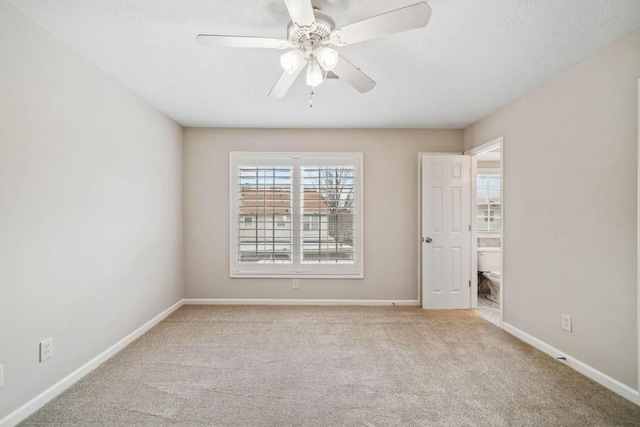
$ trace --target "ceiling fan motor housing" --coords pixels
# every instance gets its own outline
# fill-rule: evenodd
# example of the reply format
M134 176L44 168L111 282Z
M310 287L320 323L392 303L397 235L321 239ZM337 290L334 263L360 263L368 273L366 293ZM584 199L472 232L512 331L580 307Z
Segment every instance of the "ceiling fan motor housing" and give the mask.
M302 47L309 44L313 47L319 46L321 44L330 40L331 33L335 28L335 23L333 19L323 12L318 9L314 9L315 23L308 27L301 27L291 22L289 23L288 30L288 40L292 47Z

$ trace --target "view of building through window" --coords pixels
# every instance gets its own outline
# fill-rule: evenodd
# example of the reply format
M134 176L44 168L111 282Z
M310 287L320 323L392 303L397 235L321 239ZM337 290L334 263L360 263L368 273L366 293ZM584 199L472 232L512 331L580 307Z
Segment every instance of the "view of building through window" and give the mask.
M292 195L293 185L293 167L257 166L240 166L239 171L239 178L238 211L240 228L238 232L238 253L240 262L277 261L291 262L293 246L293 230L290 218L293 210L293 199Z
M306 166L301 168L301 213L303 218L302 247L302 263L319 262L354 262L353 244L354 230L354 208L355 168L351 166Z
M232 276L316 275L362 276L363 270L360 242L362 230L361 202L362 194L361 183L362 153L231 153L231 223L230 243Z
M300 168L300 207L298 215L292 215L294 199L293 186L293 171L291 167L253 166L242 166L240 170L239 213L239 253L241 262L289 262L293 261L294 234L299 234L302 263L322 262L338 262L353 261L355 168L351 166L317 166ZM294 233L294 227L299 227L291 218L301 218L301 233Z

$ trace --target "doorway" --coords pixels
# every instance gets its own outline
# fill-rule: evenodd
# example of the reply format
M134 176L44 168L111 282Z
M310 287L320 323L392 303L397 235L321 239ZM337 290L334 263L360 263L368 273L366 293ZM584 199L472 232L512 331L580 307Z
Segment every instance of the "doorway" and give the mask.
M499 313L494 323L501 327L504 312L503 258L504 191L503 179L504 175L503 138L501 137L467 151L463 155L447 154L420 154L420 227L421 231L420 296L422 307L426 309L478 309L478 240L485 245L488 240L497 250L499 267L492 269L500 274L500 285L494 299ZM499 176L498 198L494 184L491 198L479 208L478 199L478 173L482 175L493 175L492 179L484 179L493 182ZM440 229L432 223L448 216L459 222L458 229ZM449 235L449 242L458 242L452 246L442 245L442 234L454 234L453 239ZM452 212L443 210L443 206L455 206ZM441 183L441 177L447 180L453 179L453 183ZM462 203L453 202L458 194ZM488 195L488 186L480 193ZM448 199L444 199L442 195L449 193ZM438 235L439 241L434 241L434 235ZM469 166L465 169L465 161ZM458 170L462 173L457 177Z
M504 225L504 175L503 138L501 137L474 148L465 153L471 156L472 206L472 299L472 306L478 309L480 315L489 321L501 327L504 315L504 271L503 267L504 249L503 229Z

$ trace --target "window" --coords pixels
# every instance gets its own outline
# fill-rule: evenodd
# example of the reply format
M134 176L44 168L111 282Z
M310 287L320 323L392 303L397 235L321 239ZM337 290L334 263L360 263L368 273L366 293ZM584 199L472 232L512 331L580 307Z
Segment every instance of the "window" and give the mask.
M477 227L478 233L499 233L501 228L501 193L500 182L501 184L500 174L496 173L477 173Z
M243 222L241 223L243 224L245 228L252 228L253 224L253 217L251 216L244 215L242 218Z
M314 230L318 230L319 228L319 224L320 220L319 216L315 215L305 214L303 216L303 230L305 231Z
M280 227L285 227L287 226L288 218L285 216L279 216L277 222L277 226Z
M230 156L231 231L230 235L231 277L363 277L362 244L362 153L248 153L232 152Z

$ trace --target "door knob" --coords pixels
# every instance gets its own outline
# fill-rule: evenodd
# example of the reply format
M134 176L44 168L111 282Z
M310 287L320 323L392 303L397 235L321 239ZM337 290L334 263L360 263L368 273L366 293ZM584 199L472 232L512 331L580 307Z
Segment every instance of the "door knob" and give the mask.
M423 240L427 243L431 243L432 241L433 240L429 237L427 237Z

